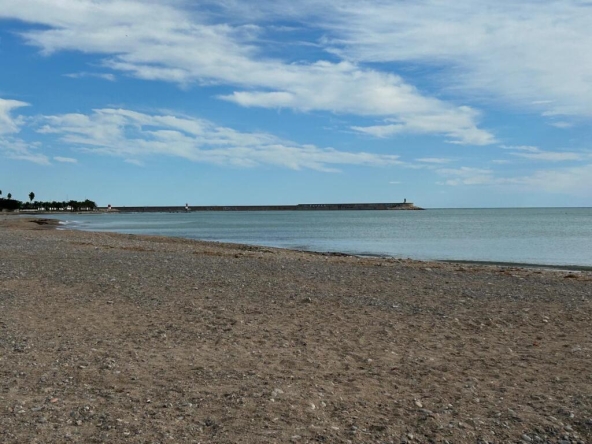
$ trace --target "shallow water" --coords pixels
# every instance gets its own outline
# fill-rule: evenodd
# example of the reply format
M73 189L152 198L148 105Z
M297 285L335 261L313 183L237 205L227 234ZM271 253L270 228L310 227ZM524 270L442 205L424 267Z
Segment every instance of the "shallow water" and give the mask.
M83 230L104 231L138 234L154 234L208 240L318 251L329 251L363 255L380 255L427 260L456 260L502 262L531 264L592 266L592 208L515 208L511 209L436 209L424 211L309 211L223 212L104 214L80 215L67 214L55 216L69 223L64 226Z

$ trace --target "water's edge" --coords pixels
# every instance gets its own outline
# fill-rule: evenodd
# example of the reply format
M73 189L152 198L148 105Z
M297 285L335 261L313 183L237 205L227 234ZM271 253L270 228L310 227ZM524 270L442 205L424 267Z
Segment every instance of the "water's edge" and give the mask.
M389 215L384 212L343 212L337 215L320 214L273 213L213 214L203 215L186 214L178 215L151 213L151 215L106 215L102 217L79 215L53 215L60 220L60 229L73 229L81 231L106 232L140 235L153 235L238 245L247 245L324 254L415 260L425 262L433 262L535 268L575 271L592 271L592 210L550 209L529 209L525 210L447 210Z
M341 257L354 257L375 259L396 260L409 260L414 262L431 263L442 263L464 265L471 265L495 267L510 268L527 268L561 271L584 272L588 272L592 271L592 266L540 264L534 263L491 261L440 259L427 260L410 258L403 259L388 255L367 253L365 254L356 254L331 250L327 251L310 249L281 247L258 244L230 242L199 239L188 237L170 235L152 234L131 234L122 232L99 230L85 229L79 226L70 226L67 222L59 229L76 231L102 233L113 233L130 236L151 237L159 237L190 240L214 244L222 244L240 247L269 248L326 256Z

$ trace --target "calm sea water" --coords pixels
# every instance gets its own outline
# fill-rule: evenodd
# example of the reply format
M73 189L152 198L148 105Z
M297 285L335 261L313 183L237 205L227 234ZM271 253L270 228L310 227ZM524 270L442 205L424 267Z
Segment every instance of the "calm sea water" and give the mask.
M531 264L592 266L592 208L529 208L525 209L436 209L420 211L233 212L156 213L132 214L66 215L56 217L68 222L67 226L82 230L103 231L137 234L154 234L197 239L328 252L341 252L363 255L377 255L428 260L458 260L524 263Z

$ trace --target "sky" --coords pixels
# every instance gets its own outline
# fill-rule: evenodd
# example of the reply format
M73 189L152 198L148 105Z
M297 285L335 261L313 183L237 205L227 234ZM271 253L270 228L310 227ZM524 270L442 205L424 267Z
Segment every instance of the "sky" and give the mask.
M32 190L39 200L93 199L99 205L231 205L411 201L425 208L592 206L592 0L459 0L452 2L441 0L201 0L0 0L0 191L23 201Z

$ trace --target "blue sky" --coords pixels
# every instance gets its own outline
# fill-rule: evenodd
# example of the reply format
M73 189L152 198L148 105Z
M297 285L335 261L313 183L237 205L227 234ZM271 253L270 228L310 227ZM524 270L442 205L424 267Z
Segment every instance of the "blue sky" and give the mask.
M206 1L0 0L0 190L24 201L32 190L40 200L93 199L100 205L209 205L400 201L405 198L425 207L592 206L592 7L591 1L426 0L414 2L392 0Z

